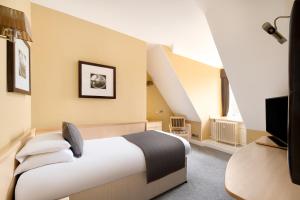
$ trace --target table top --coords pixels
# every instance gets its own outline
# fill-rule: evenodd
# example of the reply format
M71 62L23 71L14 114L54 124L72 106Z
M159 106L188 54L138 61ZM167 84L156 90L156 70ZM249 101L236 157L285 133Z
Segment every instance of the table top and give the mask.
M282 149L257 144L254 142L237 151L230 159L227 166L225 177L225 188L229 194L238 199L257 200L300 200L300 186L292 183L290 179L287 157L287 151Z

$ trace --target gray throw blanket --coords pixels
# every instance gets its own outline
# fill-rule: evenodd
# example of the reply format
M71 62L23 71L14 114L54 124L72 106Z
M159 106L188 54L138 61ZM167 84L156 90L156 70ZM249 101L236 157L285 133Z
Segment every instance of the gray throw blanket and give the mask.
M182 141L177 138L159 132L153 131L148 131L122 136L130 142L138 146L143 152L145 157L146 165L147 182L149 183L181 169L185 167L185 147Z

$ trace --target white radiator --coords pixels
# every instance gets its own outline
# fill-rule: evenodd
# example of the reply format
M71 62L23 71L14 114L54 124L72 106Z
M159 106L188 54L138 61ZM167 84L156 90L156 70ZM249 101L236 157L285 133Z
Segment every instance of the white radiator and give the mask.
M211 138L216 141L218 142L222 142L236 145L241 143L240 142L239 125L239 123L237 122L228 121L222 120L212 119L211 122Z

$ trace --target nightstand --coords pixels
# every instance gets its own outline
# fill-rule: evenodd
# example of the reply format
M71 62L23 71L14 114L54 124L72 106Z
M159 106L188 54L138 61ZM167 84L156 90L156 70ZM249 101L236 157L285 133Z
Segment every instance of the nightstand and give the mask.
M162 121L149 121L148 120L146 129L149 130L160 130L161 132L162 128Z

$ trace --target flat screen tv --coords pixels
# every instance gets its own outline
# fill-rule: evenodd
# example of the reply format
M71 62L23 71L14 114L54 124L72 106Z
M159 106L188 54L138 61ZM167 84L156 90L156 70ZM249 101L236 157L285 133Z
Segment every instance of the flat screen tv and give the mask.
M288 145L288 157L291 179L293 183L300 185L300 0L295 0L292 11L291 15L290 24L289 51L289 113L289 122Z
M271 134L270 139L272 140L278 145L282 147L287 147L287 142L288 122L288 97L286 96L282 96L284 97L279 97L266 99L265 105L266 109L266 128L267 132Z

